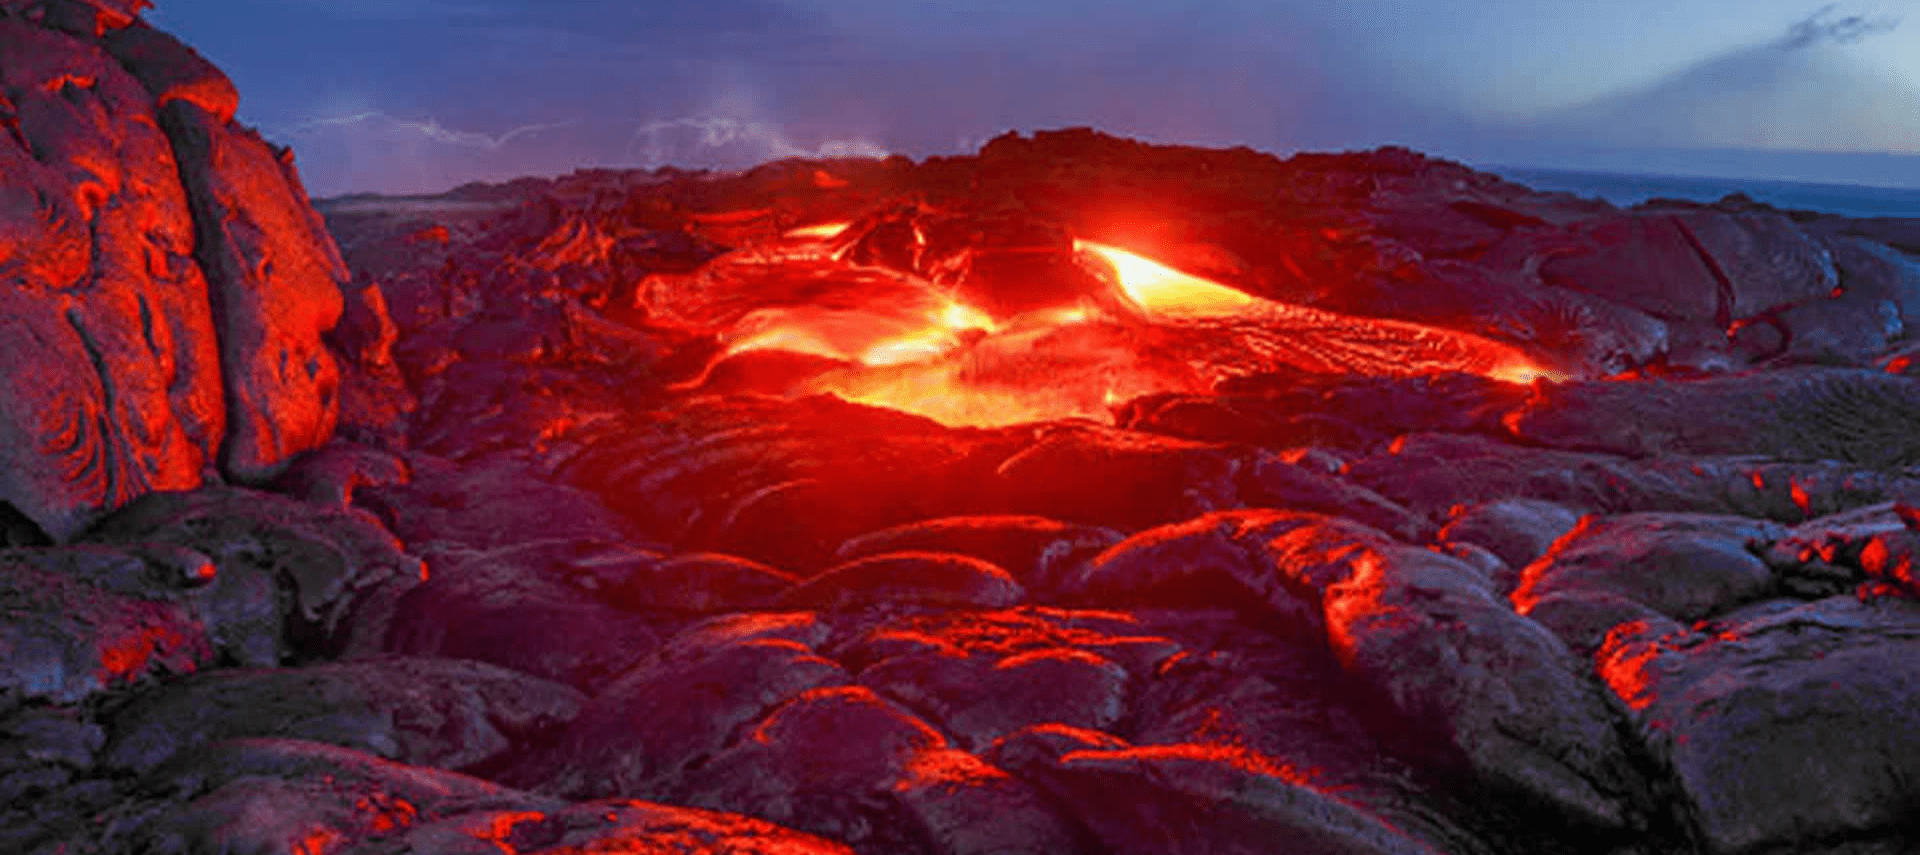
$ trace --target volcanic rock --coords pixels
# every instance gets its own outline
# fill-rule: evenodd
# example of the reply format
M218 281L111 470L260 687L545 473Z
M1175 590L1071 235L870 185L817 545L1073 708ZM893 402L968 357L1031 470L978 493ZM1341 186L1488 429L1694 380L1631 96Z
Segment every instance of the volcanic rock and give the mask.
M4 87L10 135L0 146L10 223L0 230L0 262L20 283L6 289L8 380L0 395L0 468L4 498L56 537L67 539L102 513L150 490L195 488L224 438L226 418L214 323L201 270L193 261L194 229L168 141L157 129L151 99L133 78L98 47L15 19L0 20L0 87Z
M1876 355L1886 352L1906 332L1899 305L1890 300L1876 298L1867 292L1836 289L1837 296L1812 301L1782 311L1765 322L1742 326L1735 335L1735 344L1743 344L1749 331L1758 331L1757 339L1765 344L1752 346L1756 352L1788 362L1834 365L1857 365L1871 363ZM1770 330L1782 340L1773 345L1767 335Z
M1920 323L1920 259L1885 244L1862 238L1843 235L1825 239L1824 243L1832 255L1841 277L1840 286L1844 293L1855 294L1872 300L1890 302L1896 309L1902 331Z
M458 773L406 766L347 748L287 739L238 739L206 745L157 771L146 780L156 799L132 827L110 831L109 843L153 852L250 851L297 852L314 845L341 846L390 835L446 817L508 810L529 813L563 807L553 800L505 788Z
M646 532L682 550L721 550L801 573L819 567L845 539L895 524L971 511L979 505L968 474L984 469L1016 446L1017 438L970 435L907 414L851 404L822 396L789 403L750 398L696 400L643 416L639 423L596 442L560 469L561 478L595 492Z
M1550 502L1527 499L1507 499L1468 507L1463 505L1455 508L1450 520L1437 534L1438 540L1450 546L1473 544L1489 550L1509 568L1516 571L1527 566L1546 553L1556 540L1574 528L1580 522L1580 515L1562 506ZM1517 576L1500 587L1502 595L1509 593L1518 583Z
M675 855L850 855L851 850L839 844L745 816L630 800L610 800L584 803L541 812L518 810L478 811L433 823L424 823L354 852L372 855L432 852L447 855L495 855L502 852L552 853L644 851L670 845Z
M1702 211L1679 216L1680 224L1716 272L1715 279L1726 283L1721 313L1735 321L1757 317L1768 312L1828 295L1839 283L1834 261L1827 249L1807 236L1783 213L1761 212L1734 214Z
M1228 380L1210 395L1156 395L1135 399L1122 406L1116 420L1122 427L1201 441L1244 443L1279 450L1307 447L1369 451L1402 433L1426 431L1497 432L1504 414L1527 399L1526 389L1471 375L1453 373L1406 378L1328 375L1286 371Z
M1048 587L1096 553L1122 540L1125 535L1104 527L1071 524L1043 517L1026 515L980 515L925 520L872 532L844 541L834 555L842 559L856 559L889 552L926 551L971 555L1007 570L1026 587Z
M694 804L743 812L848 842L860 851L931 852L994 852L992 832L983 833L976 825L952 826L956 819L992 816L995 809L1017 808L1008 820L1028 829L1052 827L1054 833L1019 841L1014 851L1040 851L1029 846L1057 845L1066 833L1058 820L1048 821L1038 795L983 761L950 749L942 736L925 723L862 687L816 688L785 703L754 728L752 735L688 777L688 798ZM926 843L901 834L931 826L933 841ZM857 741L834 737L848 733L863 734ZM1035 819L1020 813L1041 812Z
M181 44L133 20L143 2L51 3L40 17L0 19L0 99L11 135L0 147L3 194L17 197L9 224L0 228L0 265L20 280L4 297L12 331L0 333L0 347L11 354L13 385L0 391L0 497L63 541L101 515L151 490L194 489L216 463L228 475L248 480L269 476L288 456L324 442L333 425L333 367L318 341L337 316L344 269L288 164L230 124L236 98L226 78Z
M76 774L93 769L97 753L104 744L106 734L99 726L59 710L35 709L11 714L0 725L0 798L10 805L24 803L26 796L36 790L52 789L68 785Z
M607 601L623 609L639 611L658 610L709 614L771 609L798 580L783 571L747 559L711 553L692 553L665 558L635 555L624 561L615 556L591 560L588 568L595 576L607 579Z
M861 670L860 683L921 713L955 737L963 749L981 752L1001 737L1031 725L1054 723L1099 730L1112 730L1126 712L1127 670L1098 654L1069 648L1026 652L998 658L958 656L945 652L902 655L886 659Z
M594 495L543 479L534 468L508 458L494 457L461 465L429 455L415 454L403 458L411 477L403 483L366 486L356 491L354 501L377 515L404 543L419 544L442 541L481 551L547 540L594 540L611 543L641 542L633 524L613 513Z
M1432 528L1425 520L1371 491L1333 476L1287 462L1279 457L1262 453L1257 457L1252 471L1242 486L1243 499L1250 506L1293 509L1346 517L1409 541L1422 541Z
M1004 608L1023 600L1025 591L1005 570L983 560L960 554L929 552L899 552L869 556L832 567L783 594L779 604L787 608L831 610L895 604L987 608Z
M0 849L28 852L552 853L590 851L953 853L1312 852L1591 855L1889 853L1911 849L1913 608L1920 591L1912 326L1920 295L1911 224L1783 212L1741 200L1614 209L1399 149L1295 157L1146 145L1083 129L996 138L975 157L780 162L737 173L594 170L405 199L361 195L309 205L287 153L235 123L232 83L185 45L135 20L136 0L0 0L0 341L15 370L0 382Z
M197 234L196 254L207 273L221 344L221 366L227 385L229 434L220 459L225 471L236 479L257 481L272 477L288 457L326 442L337 420L338 367L320 339L338 321L344 305L339 286L348 279L345 265L292 170L290 157L276 153L255 133L235 129L195 104L175 100L160 110L161 121L173 141L182 179L193 208Z
M1602 659L1635 627L1706 634L1838 592L1903 602L1919 541L1888 508L1920 487L1898 439L1908 381L1879 371L1905 337L1903 258L1846 228L1754 206L1611 206L1543 194L1403 150L1292 158L1155 147L1077 131L998 139L974 159L773 165L736 176L600 172L466 189L437 200L328 202L329 216L362 283L385 295L396 341L371 301L331 343L352 372L390 362L419 397L404 434L364 429L360 442L413 446L411 484L317 455L281 485L379 514L435 571L402 605L393 649L477 657L595 693L563 734L506 760L500 778L566 798L656 799L748 814L875 852L1255 851L1275 835L1352 852L1690 851L1702 826L1658 803L1682 785L1658 750L1643 750ZM1118 272L1072 252L1088 241L1108 243L1283 305L1257 317L1159 319L1115 295ZM972 383L1001 396L1045 384L1076 418L980 429L917 418L909 382ZM496 822L552 847L562 820L480 813L432 823L434 845L460 852ZM961 331L915 327L941 297L996 321ZM985 326L1035 324L1069 301L1085 324L1006 336ZM1141 397L1112 378L1135 370L1170 382ZM1053 350L1031 359L1005 343L1023 334ZM866 366L866 350L932 362Z
M1524 614L1555 594L1580 592L1613 593L1683 622L1725 612L1772 592L1773 576L1754 548L1786 537L1785 527L1744 518L1673 514L1633 514L1604 518L1588 517L1553 546L1546 556L1526 569L1518 589L1512 595L1516 607Z
M337 434L391 447L403 445L407 429L407 416L419 407L417 399L408 387L393 353L400 334L390 314L382 289L376 284L348 285L341 320L327 340L342 370Z
M1906 428L1920 412L1920 388L1905 379L1876 372L1840 369L1792 369L1755 374L1677 381L1606 382L1567 384L1545 389L1507 422L1521 440L1553 447L1644 457L1659 455L1698 456L1752 454L1787 460L1839 460L1879 468L1920 463L1920 447L1908 438Z
M1253 853L1269 851L1274 840L1285 840L1304 851L1358 855L1426 855L1435 851L1335 797L1301 784L1292 770L1271 766L1233 750L1195 746L1154 746L1069 751L1051 762L1026 765L1018 771L1037 781L1047 793L1071 805L1108 852L1125 853ZM1140 810L1133 799L1111 799L1111 792L1148 793L1152 810Z
M788 699L812 689L847 684L847 672L797 641L771 638L732 639L707 645L690 638L678 642L674 654L638 665L603 685L551 750L528 761L509 775L540 790L574 797L665 798L677 793L686 774L708 762L735 741L740 730Z
M564 724L577 714L585 698L566 687L481 663L428 658L327 664L287 670L230 669L203 673L142 694L108 718L111 735L101 762L115 769L143 774L211 742L244 737L287 738L334 744L415 765L461 770L500 761L519 743Z
M1909 806L1920 746L1915 745L1913 647L1920 618L1911 601L1891 598L1866 603L1852 597L1838 597L1735 616L1697 632L1670 623L1636 622L1616 628L1596 658L1600 675L1629 711L1639 739L1677 788L1681 801L1674 809L1710 853L1731 853L1807 845L1809 841L1911 842Z
M1627 821L1626 796L1633 779L1599 698L1579 679L1573 656L1540 626L1517 616L1495 598L1485 577L1464 564L1427 550L1395 544L1381 534L1349 522L1271 511L1249 511L1210 515L1180 525L1146 531L1110 549L1076 581L1088 595L1133 599L1157 589L1215 590L1225 605L1265 607L1276 624L1308 636L1318 633L1341 667L1385 698L1411 724L1441 735L1478 775L1554 806L1577 820L1611 827Z
M1591 241L1592 250L1551 260L1540 269L1545 280L1617 300L1666 320L1723 325L1830 292L1838 281L1831 256L1779 214L1730 215L1706 210L1679 214L1647 210L1583 222L1576 233Z
M1130 531L1185 519L1211 511L1239 506L1238 479L1247 462L1243 454L1231 448L1156 437L1144 434L1063 426L1039 431L1033 443L999 464L991 487L1004 496L1004 506L1012 510Z
M214 121L224 124L233 121L240 95L225 74L179 40L140 21L131 21L107 34L103 42L108 51L135 76L153 97L156 108L163 109L176 100L193 104L210 115Z
M378 650L397 598L426 577L420 560L401 551L401 544L371 516L355 509L311 505L280 496L239 488L206 488L196 492L148 494L106 520L88 535L89 540L141 549L152 543L190 550L211 560L210 584L194 596L208 614L208 631L242 664L274 666L291 656L327 656Z
M336 441L313 451L304 453L290 461L288 469L270 485L275 491L321 506L353 507L355 490L363 487L394 487L409 484L412 472L403 458L376 448Z
M1096 659L1119 664L1135 680L1151 676L1159 664L1180 650L1182 645L1136 617L1123 612L1026 606L998 611L908 612L844 630L833 655L858 671L895 657L935 654L960 660L1000 662L1009 658L1063 656L1090 663Z
M1910 474L1829 460L1813 462L1775 462L1751 456L1625 458L1613 455L1545 449L1470 435L1408 434L1380 453L1351 462L1345 474L1353 481L1413 511L1435 519L1445 519L1456 505L1519 499L1545 500L1579 512L1615 513L1657 511L1730 514L1794 523L1903 496L1920 486Z
M645 657L659 642L651 619L614 607L595 592L602 587L591 566L580 567L580 558L594 558L606 551L603 543L562 540L547 540L477 552L448 543L428 553L433 570L429 579L403 596L396 605L384 645L387 651L414 656L458 658L486 662L586 689Z
M188 599L185 580L160 579L145 560L124 550L89 548L0 551L0 648L10 651L0 672L0 712L9 712L27 703L78 704L106 691L146 682L164 675L190 673L213 663L219 651L203 618ZM275 637L249 638L234 632L227 639L243 648L277 643Z

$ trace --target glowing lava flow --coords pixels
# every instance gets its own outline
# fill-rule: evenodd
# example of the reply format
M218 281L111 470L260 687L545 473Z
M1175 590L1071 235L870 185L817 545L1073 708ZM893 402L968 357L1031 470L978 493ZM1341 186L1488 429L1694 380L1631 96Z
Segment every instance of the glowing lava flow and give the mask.
M1121 291L1158 325L1183 338L1194 338L1193 355L1214 378L1273 370L1281 365L1310 371L1381 376L1415 376L1454 372L1476 374L1505 382L1520 383L1559 378L1517 348L1473 334L1404 321L1346 315L1256 297L1217 282L1194 276L1116 247L1079 240L1075 246L1099 256L1113 266Z
M819 356L870 366L886 366L925 361L942 357L961 346L969 338L994 332L998 325L982 312L947 299L934 299L927 305L890 312L873 309L833 309L809 306L762 309L746 314L723 340L727 357L757 350L777 350Z
M784 233L783 238L791 240L829 240L840 235L851 225L846 222L830 222L795 228Z
M1076 249L1093 252L1113 266L1122 292L1137 306L1150 315L1165 317L1217 317L1234 315L1245 311L1258 302L1257 298L1227 286L1182 272L1123 249L1087 241L1075 241Z
M952 426L996 426L1069 418L1110 421L1112 404L1153 393L1205 394L1226 378L1287 370L1378 376L1412 376L1462 371L1516 383L1551 376L1517 348L1475 335L1402 321L1351 316L1264 299L1110 245L1079 241L1076 247L1094 275L1109 282L1112 292L998 321L915 275L846 264L816 249L846 227L830 223L791 230L777 249L763 248L710 264L711 283L732 283L707 294L760 295L761 305L736 316L721 335L722 360L753 352L777 351L825 358L833 363L799 380L779 381L775 390L790 394L831 394L854 401L915 413Z

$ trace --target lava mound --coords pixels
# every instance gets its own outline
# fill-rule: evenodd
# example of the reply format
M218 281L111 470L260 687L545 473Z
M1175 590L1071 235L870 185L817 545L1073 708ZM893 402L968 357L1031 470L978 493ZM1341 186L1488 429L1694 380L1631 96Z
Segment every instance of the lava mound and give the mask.
M187 48L136 20L138 3L0 0L0 200L0 300L7 300L0 416L0 851L30 853L866 853L872 855L1307 853L1438 855L1894 855L1920 849L1920 509L1920 400L1907 324L1920 308L1920 225L1775 210L1740 198L1626 208L1528 188L1403 149L1291 157L1149 145L1082 130L1003 136L969 157L778 162L740 173L594 170L408 198L305 199L290 158L233 121L232 84Z

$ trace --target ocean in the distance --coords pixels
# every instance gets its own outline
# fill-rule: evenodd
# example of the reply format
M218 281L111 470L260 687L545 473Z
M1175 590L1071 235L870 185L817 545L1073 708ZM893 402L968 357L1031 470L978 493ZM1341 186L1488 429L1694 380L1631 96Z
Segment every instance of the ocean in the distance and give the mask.
M1769 180L1626 174L1511 167L1486 166L1478 167L1539 190L1571 192L1584 197L1597 197L1624 208L1656 197L1712 203L1732 193L1743 193L1752 198L1783 209L1820 211L1852 217L1885 217L1920 218L1920 189L1844 184L1824 184Z

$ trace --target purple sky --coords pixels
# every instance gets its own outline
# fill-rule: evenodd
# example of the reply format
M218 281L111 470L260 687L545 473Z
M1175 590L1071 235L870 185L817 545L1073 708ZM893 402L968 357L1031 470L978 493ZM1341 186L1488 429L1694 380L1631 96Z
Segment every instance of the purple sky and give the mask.
M229 72L243 92L242 117L294 148L317 196L364 190L415 192L586 166L742 166L785 155L898 152L916 156L967 151L1000 132L1083 124L1164 142L1244 144L1276 152L1400 143L1480 163L1699 172L1696 149L1920 153L1920 26L1897 26L1920 0L1831 6L1797 0L1015 0L161 0L148 19L191 43ZM1899 160L1720 159L1726 172L1920 186L1920 170Z

